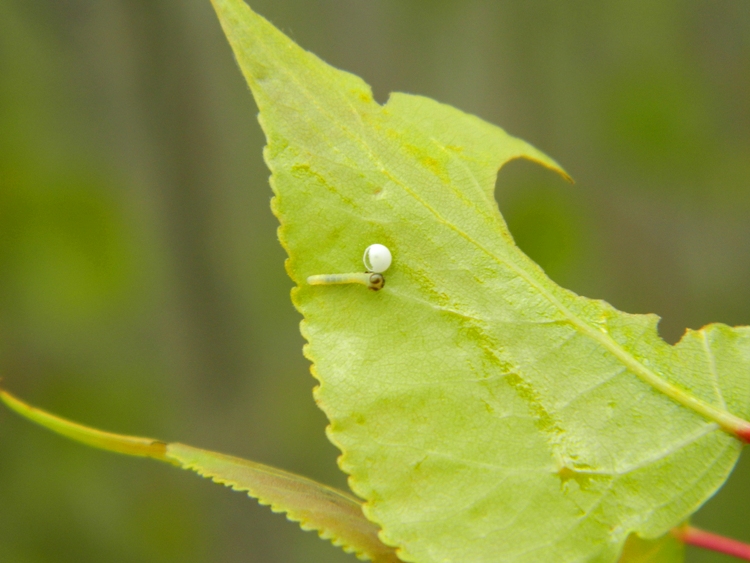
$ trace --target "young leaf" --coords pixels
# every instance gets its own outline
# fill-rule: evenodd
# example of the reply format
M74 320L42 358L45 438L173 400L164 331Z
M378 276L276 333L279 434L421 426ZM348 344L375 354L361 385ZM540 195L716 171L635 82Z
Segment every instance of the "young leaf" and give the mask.
M492 196L499 166L516 156L530 158L559 171L555 162L502 130L448 106L417 96L394 93L383 107L373 101L369 87L357 77L332 68L299 47L239 0L212 0L260 111L260 120L269 142L264 155L272 172L273 208L282 223L278 234L289 255L287 270L298 285L292 299L304 318L305 351L320 382L315 398L330 420L329 437L343 452L339 462L355 492L366 500L365 511L403 560L417 562L615 562L629 534L655 539L683 521L720 487L736 462L749 427L744 420L750 413L750 329L714 325L687 333L675 347L658 337L656 315L627 315L600 301L587 299L560 288L515 246ZM384 291L372 292L358 286L307 286L309 275L357 271L364 248L375 242L387 245L395 256Z
M274 512L284 512L289 520L298 522L303 529L317 531L320 537L363 559L369 559L376 563L398 563L395 551L378 540L378 528L363 516L360 501L346 493L294 474L254 462L177 443L168 444L154 439L125 436L101 431L69 421L28 405L4 391L0 390L0 400L17 413L57 433L96 448L134 456L149 457L193 471L202 476L238 491L244 491L264 505L269 505Z
M378 539L378 528L364 517L360 502L349 494L320 484L309 479L254 462L181 444L175 443L167 446L167 458L178 462L182 468L194 471L202 476L238 491L245 491L262 504L269 505L274 512L284 512L290 520L300 523L301 529L318 531L320 537L363 559L368 559L376 563L395 563L399 561L394 551Z

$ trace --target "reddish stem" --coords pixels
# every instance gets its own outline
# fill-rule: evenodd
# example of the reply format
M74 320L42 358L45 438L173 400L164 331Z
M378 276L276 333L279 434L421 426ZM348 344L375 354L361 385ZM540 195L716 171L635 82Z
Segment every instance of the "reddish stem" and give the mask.
M736 435L742 442L750 444L750 424L746 424L741 428L737 431Z
M687 525L680 528L675 529L673 533L682 541L686 544L725 554L749 561L750 561L750 545L738 541L705 531Z

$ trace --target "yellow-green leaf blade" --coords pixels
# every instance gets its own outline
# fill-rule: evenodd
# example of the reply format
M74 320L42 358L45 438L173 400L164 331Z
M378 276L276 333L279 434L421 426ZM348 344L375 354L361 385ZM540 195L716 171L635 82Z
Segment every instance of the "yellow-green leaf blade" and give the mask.
M376 563L399 563L395 551L381 542L378 537L378 528L363 516L360 501L351 495L298 475L251 461L177 443L168 444L161 441L106 432L70 421L29 405L0 389L0 400L20 415L54 432L94 448L134 456L154 458L197 473L238 491L244 491L264 505L269 505L274 512L282 512L306 530L315 530L323 538L362 559L368 559Z
M299 285L292 297L305 319L306 352L321 383L315 397L330 419L329 436L344 452L339 461L356 493L367 499L366 514L382 526L385 541L401 548L401 558L419 563L451 561L492 562L616 562L630 533L656 538L686 519L724 482L741 452L740 433L750 412L750 329L714 325L687 334L677 346L670 346L657 336L657 316L624 314L603 302L580 297L557 286L515 246L490 195L497 170L505 160L524 155L554 168L554 163L503 131L457 110L417 96L394 94L384 107L373 102L367 86L358 78L330 67L294 44L238 0L215 0L214 4L261 110L281 239L289 254L288 272ZM306 286L309 275L357 271L363 249L374 242L386 244L395 255L384 290L374 294L357 287Z

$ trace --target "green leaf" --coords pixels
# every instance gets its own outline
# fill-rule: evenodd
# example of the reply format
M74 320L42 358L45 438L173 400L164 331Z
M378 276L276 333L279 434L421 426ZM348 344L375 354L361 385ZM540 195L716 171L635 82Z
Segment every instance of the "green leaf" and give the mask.
M683 563L685 556L685 550L684 543L680 541L670 532L661 538L654 540L644 540L632 534L627 540L619 563Z
M580 297L556 285L515 246L492 197L498 168L510 159L525 156L557 170L555 162L500 129L452 108L419 96L394 93L383 107L373 101L369 87L360 78L332 68L302 49L239 0L212 1L260 110L260 120L269 142L264 156L272 172L273 208L282 223L278 234L289 255L287 270L298 285L292 299L304 318L305 351L320 382L315 398L330 420L329 437L343 452L339 462L355 492L366 500L365 514L384 529L380 538L399 548L402 560L417 562L615 562L629 534L656 539L687 518L723 484L743 446L735 436L750 437L745 419L750 413L750 329L714 325L687 333L675 347L658 337L656 315L625 315L604 302ZM307 286L304 280L311 275L361 271L362 250L376 242L388 245L395 257L383 291L371 292L360 286Z
M298 522L303 529L317 531L320 537L363 559L369 559L376 563L398 563L395 551L378 540L378 528L366 519L362 513L360 502L349 494L282 470L250 461L177 443L166 443L155 439L127 436L105 432L69 421L28 405L4 391L0 390L0 400L17 413L59 434L96 448L134 456L153 458L194 472L237 491L244 491L264 505L269 505L274 512L284 512L289 520Z
M182 468L191 470L218 483L239 491L244 491L263 504L269 505L274 512L285 512L288 519L299 523L304 530L316 530L322 538L363 559L368 559L376 563L395 563L399 561L392 549L380 542L377 535L379 529L364 517L360 502L349 494L320 484L309 479L254 462L180 444L170 444L167 449L167 457L180 463Z

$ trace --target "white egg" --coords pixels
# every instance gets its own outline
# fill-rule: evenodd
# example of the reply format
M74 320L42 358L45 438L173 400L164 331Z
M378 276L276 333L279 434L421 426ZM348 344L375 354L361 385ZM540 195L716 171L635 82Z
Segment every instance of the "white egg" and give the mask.
M368 272L379 273L385 272L390 266L392 262L392 256L390 250L385 246L381 244L372 244L364 251L363 262Z

